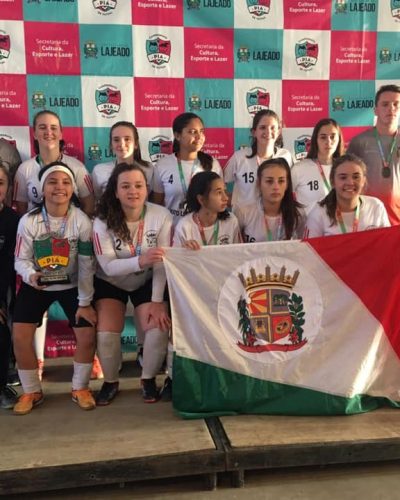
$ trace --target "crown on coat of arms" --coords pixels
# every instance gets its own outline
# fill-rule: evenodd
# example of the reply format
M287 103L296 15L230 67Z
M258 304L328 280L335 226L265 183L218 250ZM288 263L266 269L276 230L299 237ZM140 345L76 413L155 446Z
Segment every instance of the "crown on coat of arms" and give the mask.
M238 276L247 292L253 289L261 287L280 286L289 289L294 287L300 274L299 270L294 271L293 276L286 274L286 267L282 266L279 274L275 273L271 274L270 266L266 266L265 271L265 275L261 273L257 275L254 268L250 268L250 275L246 279L241 272Z

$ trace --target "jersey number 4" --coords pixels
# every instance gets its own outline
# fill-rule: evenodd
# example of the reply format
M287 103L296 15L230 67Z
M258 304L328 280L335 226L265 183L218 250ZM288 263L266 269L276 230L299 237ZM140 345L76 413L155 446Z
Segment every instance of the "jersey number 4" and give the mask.
M171 184L173 183L173 174L171 174L167 182Z

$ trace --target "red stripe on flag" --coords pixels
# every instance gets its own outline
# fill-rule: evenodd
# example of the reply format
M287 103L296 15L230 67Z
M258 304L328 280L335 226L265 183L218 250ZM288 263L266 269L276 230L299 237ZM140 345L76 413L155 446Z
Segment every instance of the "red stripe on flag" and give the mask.
M398 254L400 247L400 225L392 227L335 236L310 239L306 241L333 270L358 296L369 310L382 325L396 353L400 356L400 260Z

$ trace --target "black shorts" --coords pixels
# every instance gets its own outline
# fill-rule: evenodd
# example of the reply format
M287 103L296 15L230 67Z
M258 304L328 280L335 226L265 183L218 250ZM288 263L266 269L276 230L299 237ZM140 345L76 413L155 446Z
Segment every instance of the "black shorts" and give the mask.
M78 289L75 287L65 290L57 291L38 290L23 282L18 292L13 315L13 323L33 323L37 324L41 323L43 315L54 301L58 301L67 317L69 321L69 325L73 328L87 327L92 325L81 317L77 324L75 320L75 315L79 305L78 298Z
M132 291L127 291L113 285L106 281L95 276L94 281L94 286L95 290L94 299L95 301L107 298L118 300L126 305L129 298L134 306L137 307L142 304L151 302L152 294L152 279L146 281L144 285L136 290Z

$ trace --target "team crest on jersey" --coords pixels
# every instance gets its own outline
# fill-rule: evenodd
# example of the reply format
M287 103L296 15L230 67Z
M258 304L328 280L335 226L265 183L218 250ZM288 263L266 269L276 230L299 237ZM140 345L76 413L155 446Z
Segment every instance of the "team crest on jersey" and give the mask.
M239 47L237 51L237 58L239 63L242 62L249 62L250 56L250 51L248 47L242 46L243 47Z
M150 230L145 233L146 243L148 247L156 247L157 245L157 232L154 230Z
M113 116L119 112L121 103L121 92L114 86L106 84L96 89L95 96L96 105L99 112L104 116L109 117Z
M169 138L165 136L159 135L149 140L148 146L148 150L151 161L154 163L164 156L172 153L172 142Z
M391 0L391 12L393 17L399 21L400 21L400 0Z
M95 42L93 41L88 41L84 43L84 50L85 58L97 58L98 50L98 49Z
M35 91L32 95L31 101L34 109L41 108L45 108L46 106L46 98L43 92L39 91Z
M155 34L146 40L146 51L148 60L154 67L158 68L162 68L166 66L169 62L171 53L171 41L164 36L159 34Z
M347 13L347 0L336 0L335 5L335 13L340 14Z
M306 70L310 70L317 63L318 59L318 44L314 40L310 39L301 39L295 46L295 52L296 62L298 66L302 69Z
M301 348L308 342L304 335L305 313L302 296L292 292L300 273L297 269L292 276L286 274L286 267L282 267L279 273L271 274L270 266L266 266L264 274L257 272L253 267L250 271L251 275L246 277L240 272L238 276L244 288L244 292L237 304L237 310L239 314L239 320L238 325L243 338L238 343L238 347L244 351L256 353L271 351L293 351Z
M35 258L38 264L43 271L55 271L68 266L69 262L70 248L70 244L67 238L54 238L48 235L45 239L39 240L35 240L33 243L33 247Z
M294 140L294 147L295 159L298 161L303 159L306 158L306 157L311 145L311 137L308 135L303 135Z
M190 10L198 10L200 9L200 5L201 1L199 0L187 0L187 8Z
M9 58L10 52L10 47L11 45L10 40L10 36L4 32L0 30L0 63Z
M98 13L102 15L110 15L115 9L117 5L117 0L92 0L92 2L93 6Z
M202 102L200 97L198 95L194 94L193 95L189 97L188 101L189 109L191 112L196 111L200 111L202 106Z
M98 161L102 159L102 151L99 145L95 143L93 144L91 144L88 149L88 153L89 159L94 161Z
M343 111L345 107L345 100L340 96L335 96L332 100L332 107L333 111Z
M262 109L268 109L270 104L270 94L264 88L256 87L247 92L246 97L246 103L248 111L252 116Z
M246 0L247 2L247 7L250 14L255 18L260 19L260 20L265 18L268 14L270 10L270 6L271 0Z
M380 64L389 63L391 62L392 56L391 52L389 48L382 48L379 53L379 56Z

